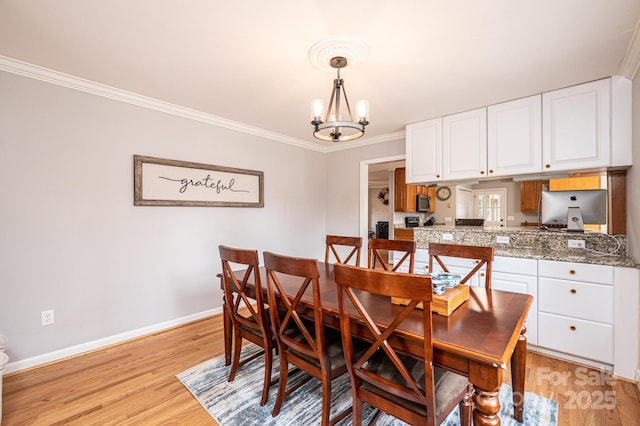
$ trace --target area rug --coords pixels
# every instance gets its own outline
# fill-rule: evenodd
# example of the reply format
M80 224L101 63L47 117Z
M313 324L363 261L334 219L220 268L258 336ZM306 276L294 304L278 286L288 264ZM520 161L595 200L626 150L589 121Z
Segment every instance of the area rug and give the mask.
M246 364L239 370L233 383L227 382L230 366L224 366L224 355L204 362L178 374L177 377L216 421L222 426L251 425L319 425L322 397L320 381L312 379L301 387L284 401L280 414L274 418L271 413L276 397L277 385L272 387L267 404L263 406L259 405L262 390L263 370L263 362L261 357ZM523 423L517 422L513 416L511 387L503 383L500 392L501 410L499 415L504 426L527 425L557 425L558 404L554 401L525 391L524 403L525 408ZM331 417L351 404L350 386L347 373L332 383ZM384 426L398 426L406 424L393 417L383 414L375 425ZM457 407L441 425L452 426L460 424ZM261 348L251 344L243 349L243 359ZM364 419L366 423L376 412L365 404ZM272 375L275 379L279 373L279 364L276 356ZM339 423L340 426L351 425L351 414ZM289 384L295 383L298 378L290 378Z

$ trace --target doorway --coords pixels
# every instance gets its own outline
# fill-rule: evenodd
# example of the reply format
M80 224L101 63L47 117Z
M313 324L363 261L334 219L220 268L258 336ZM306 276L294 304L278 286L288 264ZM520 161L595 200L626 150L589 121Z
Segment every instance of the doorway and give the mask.
M369 188L370 180L375 185L381 185L380 177L385 173L390 176L389 170L404 166L405 155L397 155L377 159L363 160L360 163L360 213L359 234L363 239L363 249L366 254L368 251L368 241L370 228L369 217L370 219L369 202ZM393 238L393 223L394 209L393 205L394 191L390 178L385 188L389 188L388 196L389 198L388 208L389 226L389 238ZM366 266L366 255L361 260L361 266Z

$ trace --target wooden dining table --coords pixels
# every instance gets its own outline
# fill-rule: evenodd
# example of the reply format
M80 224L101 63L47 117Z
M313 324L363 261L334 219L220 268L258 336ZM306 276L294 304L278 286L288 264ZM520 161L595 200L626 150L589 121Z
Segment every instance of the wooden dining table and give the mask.
M526 331L525 320L534 297L529 295L475 287L470 287L470 299L462 304L449 317L433 313L432 318L434 363L441 368L467 376L475 391L473 397L474 406L473 419L475 425L499 425L500 402L498 396L505 371L510 363L513 392L514 416L517 421L522 422L524 405L524 394L526 359ZM325 325L340 330L337 286L334 278L333 265L319 262L321 298ZM424 333L419 313L414 311L415 322L410 315L399 329L400 333L391 340L392 346L409 355L419 355ZM376 322L382 325L390 323L402 307L391 303L388 297L367 294L361 299ZM224 314L224 343L226 360L230 364L232 336L230 319L223 304ZM310 285L302 300L306 304L300 308L309 311L300 313L313 318L313 297ZM300 281L281 277L281 282L288 293L295 294L299 288ZM354 334L367 339L367 330L355 324ZM267 278L265 269L261 266L260 271L263 289L266 293Z

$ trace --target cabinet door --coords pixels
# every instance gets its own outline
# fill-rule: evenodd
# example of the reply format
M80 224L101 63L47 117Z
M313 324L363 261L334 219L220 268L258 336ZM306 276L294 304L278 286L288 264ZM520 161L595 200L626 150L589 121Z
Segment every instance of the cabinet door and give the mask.
M437 188L433 186L429 186L431 187L428 187L428 195L430 198L430 206L429 213L435 213L436 207L436 197L435 193Z
M412 183L425 182L430 182L442 180L442 118L434 119L412 124L406 126L406 136L405 140L406 156L406 182Z
M544 171L572 170L595 167L607 167L610 162L610 124L611 102L611 79L604 79L543 94L543 157Z
M453 180L486 177L487 157L486 108L479 109L443 117L443 180Z
M500 176L530 173L538 173L542 171L542 125L541 94L525 98L490 106L487 109L487 172L489 176Z
M537 296L537 276L533 275L523 275L497 272L492 273L492 289L532 295L534 298L527 317L527 331L526 335L529 344L537 345L538 338L537 315L538 317Z
M416 205L417 185L407 185L405 179L406 173L404 168L396 168L394 172L394 210L397 212L416 212Z
M398 212L402 212L406 211L407 203L407 195L405 181L405 168L396 168L394 171L394 211Z
M522 181L520 190L521 202L521 212L526 213L538 213L539 210L540 196L544 185L549 185L549 180L539 180L537 181Z

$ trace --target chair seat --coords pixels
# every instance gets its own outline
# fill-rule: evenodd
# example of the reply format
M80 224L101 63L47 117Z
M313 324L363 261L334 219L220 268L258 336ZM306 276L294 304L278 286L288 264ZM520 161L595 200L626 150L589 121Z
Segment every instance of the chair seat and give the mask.
M325 329L325 346L326 352L330 359L332 371L347 369L346 368L346 363L343 351L342 341L340 333L336 330L330 329ZM318 358L310 357L292 348L291 347L290 351L307 362L319 368L320 368L320 364ZM299 332L293 339L300 342L304 340L304 338ZM313 336L313 326L308 330Z
M468 386L468 381L466 377L435 367L434 370L434 377L436 404L436 417L440 417L446 408L450 406L462 392L466 390ZM381 350L367 363L366 369L386 379L405 386L408 384L397 370L393 364ZM383 390L364 381L361 387L392 401L397 404L426 416L426 406L423 404L418 404L392 394ZM419 385L425 382L424 363L415 359L401 356L403 362L409 370L412 376Z

